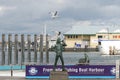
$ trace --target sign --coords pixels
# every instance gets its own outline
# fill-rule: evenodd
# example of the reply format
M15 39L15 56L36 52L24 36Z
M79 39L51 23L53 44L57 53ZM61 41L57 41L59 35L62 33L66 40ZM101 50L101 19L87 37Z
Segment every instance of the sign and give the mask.
M116 69L115 71L115 65L69 65L65 66L65 67L68 72L69 78L115 78ZM29 65L31 66L26 66L26 78L49 78L50 73L53 69L53 65L37 65L39 66L35 65ZM62 71L62 66L58 66L56 69L56 71Z

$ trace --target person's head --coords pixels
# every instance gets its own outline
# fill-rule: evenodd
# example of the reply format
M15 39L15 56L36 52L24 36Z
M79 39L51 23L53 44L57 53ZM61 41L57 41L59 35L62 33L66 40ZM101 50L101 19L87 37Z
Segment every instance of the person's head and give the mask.
M61 35L61 32L58 32L58 35Z

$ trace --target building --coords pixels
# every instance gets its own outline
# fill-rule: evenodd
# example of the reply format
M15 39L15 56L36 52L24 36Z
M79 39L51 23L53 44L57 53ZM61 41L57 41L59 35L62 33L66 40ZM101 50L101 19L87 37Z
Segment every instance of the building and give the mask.
M65 41L67 45L67 48L75 48L73 47L85 48L85 46L92 48L96 48L97 47L100 40L120 40L120 30L119 26L112 27L110 26L73 26L71 30L65 33L64 32Z

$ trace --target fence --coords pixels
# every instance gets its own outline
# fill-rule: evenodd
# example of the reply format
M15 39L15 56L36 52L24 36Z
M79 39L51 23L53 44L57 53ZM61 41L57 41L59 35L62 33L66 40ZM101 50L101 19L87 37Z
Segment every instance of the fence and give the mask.
M16 35L8 34L9 35L2 34L1 48L0 57L0 65L8 65L13 64L11 65L24 64L28 64L30 62L39 63L43 63L43 48L45 48L46 56L46 61L48 64L49 60L49 56L48 47L49 49L48 35L45 35L45 36L41 34L41 35L34 34L34 36L21 34L22 35L14 34ZM30 58L34 57L34 60ZM32 38L33 36L33 42L32 40L31 36ZM45 44L44 42L45 40ZM34 56L31 56L32 55Z

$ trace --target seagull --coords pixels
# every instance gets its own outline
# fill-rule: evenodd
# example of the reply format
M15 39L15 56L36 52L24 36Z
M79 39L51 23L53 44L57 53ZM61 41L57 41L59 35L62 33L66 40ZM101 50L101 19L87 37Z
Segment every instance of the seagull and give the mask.
M48 14L50 14L52 19L56 19L54 18L58 17L58 12L56 10L55 12L51 12Z

